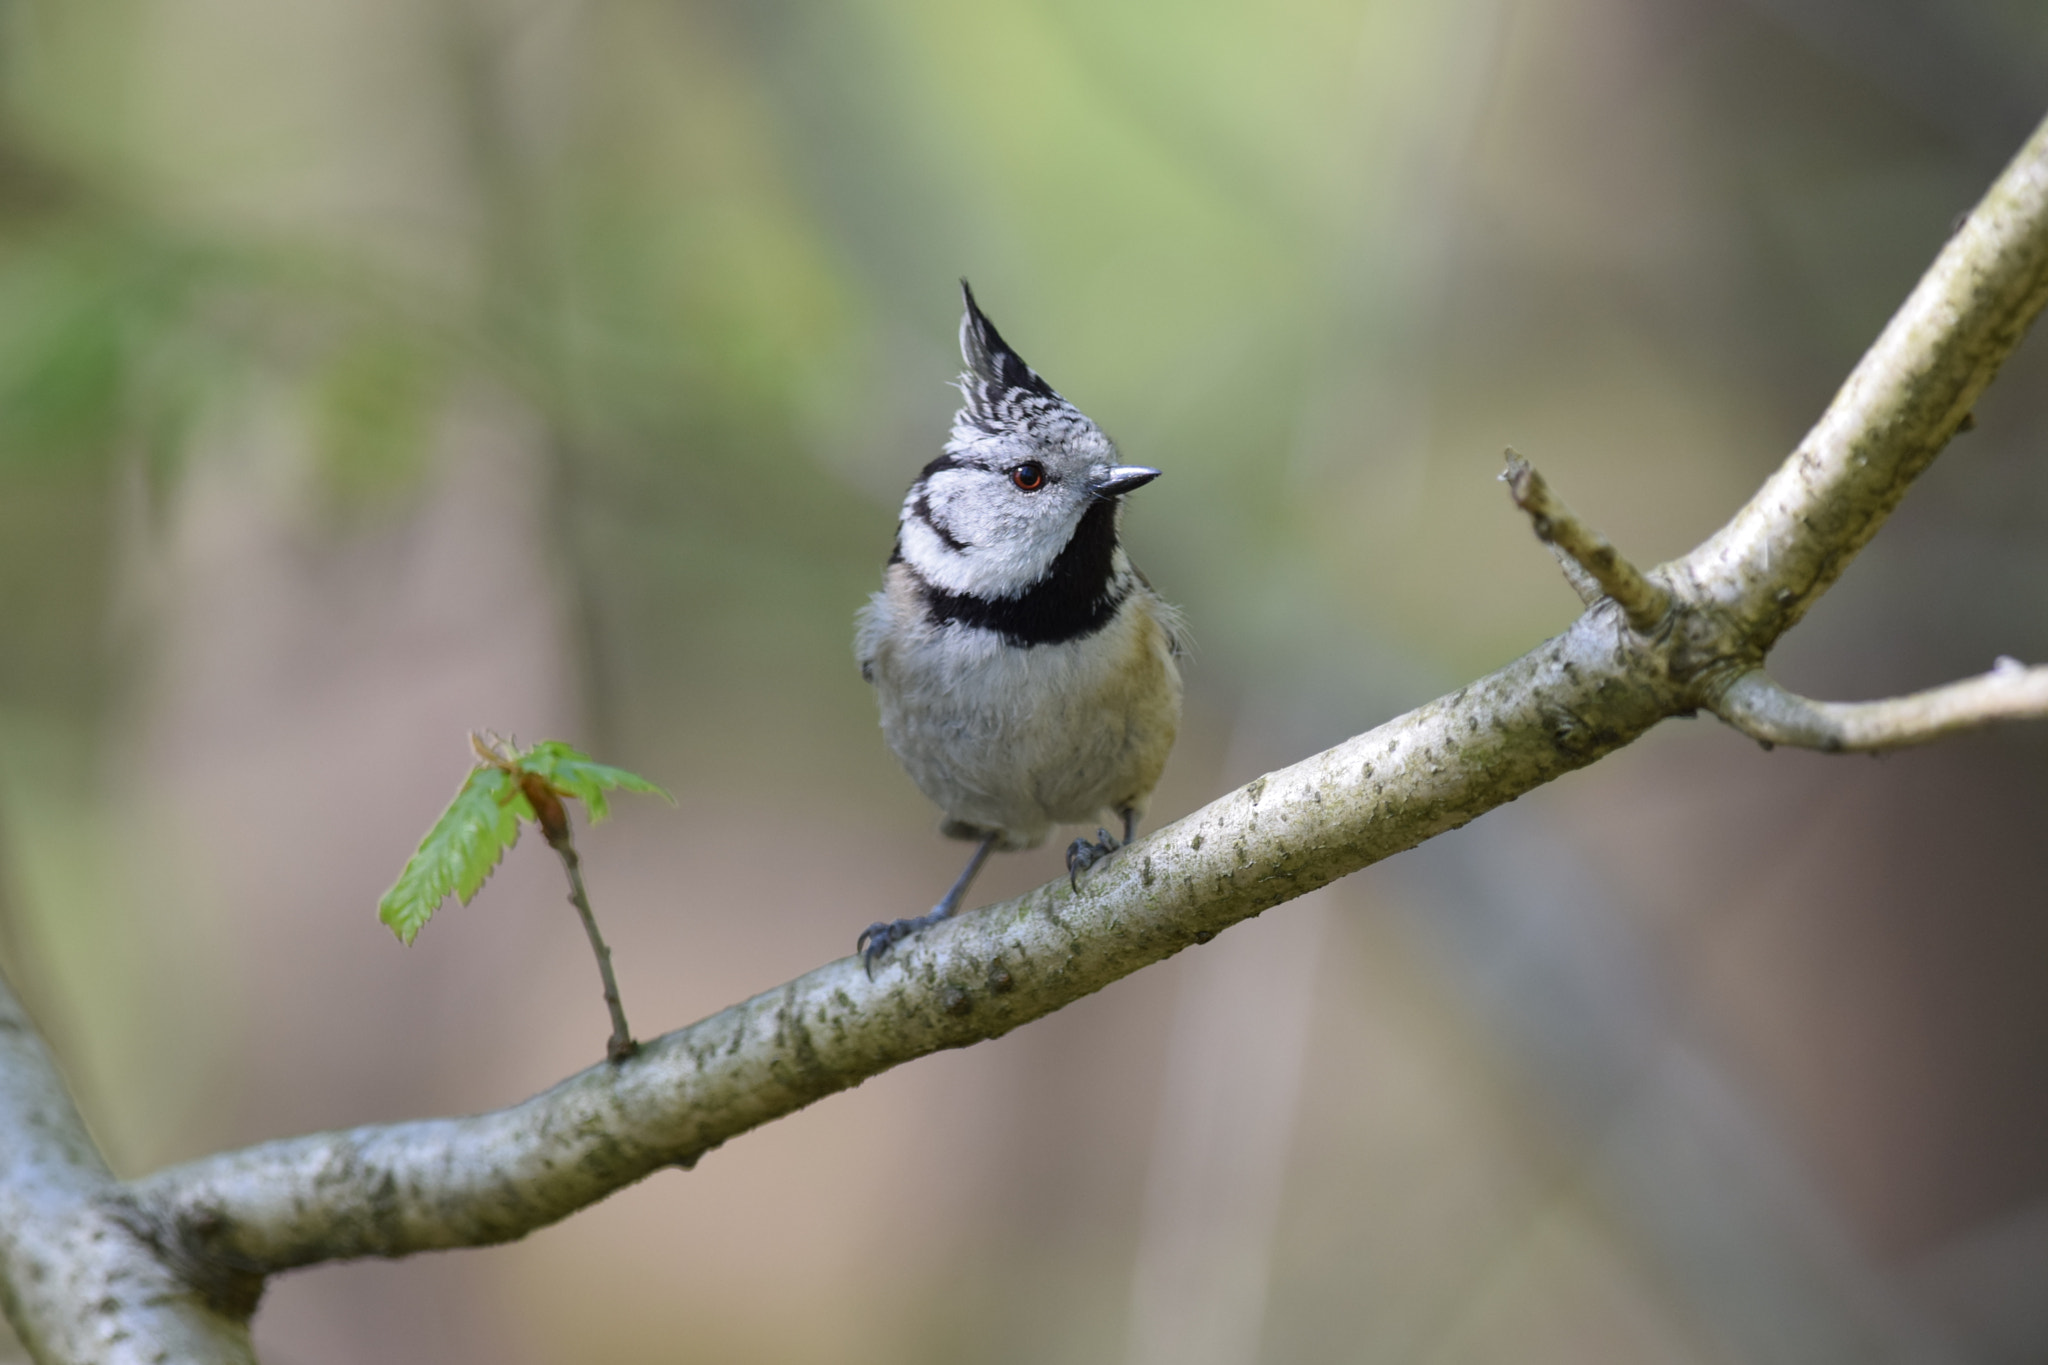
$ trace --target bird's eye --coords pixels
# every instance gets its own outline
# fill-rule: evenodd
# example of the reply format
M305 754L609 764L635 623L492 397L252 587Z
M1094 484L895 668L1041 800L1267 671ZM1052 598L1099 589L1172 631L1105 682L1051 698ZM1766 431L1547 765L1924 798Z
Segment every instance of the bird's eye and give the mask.
M1026 492L1036 492L1044 486L1046 477L1043 466L1036 462L1025 462L1012 469L1011 478L1017 488Z

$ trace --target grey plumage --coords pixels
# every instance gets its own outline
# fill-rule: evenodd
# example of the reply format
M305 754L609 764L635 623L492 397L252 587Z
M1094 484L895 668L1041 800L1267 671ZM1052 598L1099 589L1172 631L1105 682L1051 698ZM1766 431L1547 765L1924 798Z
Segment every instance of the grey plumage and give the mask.
M1058 823L1088 823L1116 811L1129 838L1162 771L1180 716L1181 620L1131 565L1117 538L1122 495L1155 478L1157 470L1119 464L1111 440L1022 361L980 311L963 281L961 406L943 454L928 464L906 494L883 588L859 614L856 650L863 674L875 686L886 740L917 785L944 811L943 832L982 845L959 883L929 916L873 926L861 937L869 962L916 928L953 912L987 849L1035 847ZM1116 845L1105 835L1099 846L1077 841L1069 865L1083 865Z

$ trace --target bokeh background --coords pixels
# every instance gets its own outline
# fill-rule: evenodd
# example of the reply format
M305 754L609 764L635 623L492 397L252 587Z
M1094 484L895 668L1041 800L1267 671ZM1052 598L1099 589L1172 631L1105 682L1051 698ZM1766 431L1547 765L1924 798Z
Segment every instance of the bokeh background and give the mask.
M1129 507L1135 556L1194 624L1187 721L1152 823L1467 681L1564 626L1577 603L1493 478L1512 444L1639 561L1676 556L1726 518L1796 441L1951 229L2048 107L2048 15L2035 0L1280 0L1267 5L908 0L9 0L0 7L0 958L52 1036L93 1126L122 1173L290 1132L508 1104L599 1057L606 1027L588 956L545 849L529 838L473 906L449 909L406 951L375 921L375 900L465 770L471 727L574 740L675 790L582 837L590 883L640 1033L669 1030L848 951L860 926L928 906L962 856L885 751L849 652L852 613L876 584L903 486L944 437L962 273L1021 352L1162 478ZM270 1362L2029 1362L2048 1354L2048 734L2021 727L1877 760L1770 752L1697 720L1009 1037L890 1073L511 1247L304 1272L275 1281L255 1326ZM2048 653L2048 340L2034 339L1880 538L1773 661L1788 684L1821 696L1873 697ZM979 889L995 899L1057 875L1055 848L998 860Z

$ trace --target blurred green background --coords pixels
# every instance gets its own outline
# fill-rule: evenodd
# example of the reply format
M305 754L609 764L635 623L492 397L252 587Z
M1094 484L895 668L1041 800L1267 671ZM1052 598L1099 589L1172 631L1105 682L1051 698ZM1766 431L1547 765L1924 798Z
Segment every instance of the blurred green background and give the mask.
M585 867L637 1030L666 1031L849 950L860 926L928 906L960 858L884 748L850 654L851 614L877 583L903 486L944 439L961 274L1024 355L1161 478L1126 517L1134 555L1194 626L1187 722L1152 823L1467 681L1562 627L1577 603L1493 478L1510 443L1640 562L1678 555L1727 517L1796 441L1965 211L2048 108L2048 15L2036 0L1294 0L1252 5L612 0L12 0L0 5L0 958L44 1023L121 1172L294 1131L507 1104L598 1058L607 1027L578 929L537 840L406 951L375 921L375 900L466 768L470 727L571 739L675 789L584 838ZM305 1272L275 1282L256 1323L266 1360L345 1361L2022 1362L2048 1357L2048 735L2020 728L1873 761L1760 750L1708 722L1674 723L1592 770L995 1043L905 1067L510 1248ZM2048 342L2020 352L1964 437L1773 663L1788 684L1823 696L1877 696L2048 653ZM992 900L1057 875L1055 848L997 860L978 890Z

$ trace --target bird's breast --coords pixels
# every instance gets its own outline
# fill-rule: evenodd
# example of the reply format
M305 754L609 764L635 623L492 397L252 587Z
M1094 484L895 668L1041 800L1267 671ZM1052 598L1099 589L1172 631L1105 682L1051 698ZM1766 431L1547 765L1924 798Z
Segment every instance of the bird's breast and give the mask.
M1050 823L1092 821L1102 809L1141 804L1156 782L1179 719L1180 681L1166 630L1151 595L1141 587L1125 596L1098 629L1084 637L1023 648L997 631L962 621L931 621L915 584L899 580L893 569L889 586L874 605L872 667L887 741L919 786L956 821L1018 832L1011 842L1036 842Z

